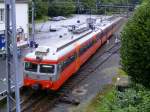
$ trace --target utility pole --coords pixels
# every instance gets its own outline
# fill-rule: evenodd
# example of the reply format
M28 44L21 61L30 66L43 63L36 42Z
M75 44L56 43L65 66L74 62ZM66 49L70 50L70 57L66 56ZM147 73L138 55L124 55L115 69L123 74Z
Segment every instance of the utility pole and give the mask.
M77 1L78 12L77 12L79 15L80 11L80 1L78 0Z
M33 0L32 1L32 35L31 44L34 45L35 43L35 5Z
M20 99L19 86L19 82L18 75L19 77L18 70L18 62L17 51L16 34L16 13L15 0L5 0L5 29L6 45L6 67L7 83L7 106L8 112L11 112L15 103L16 111L16 112L20 112ZM15 86L15 99L12 95L12 87ZM14 77L11 75L15 75L15 80L12 85L13 78L12 80L12 77Z
M129 16L129 6L127 9L127 19ZM127 0L127 5L129 5L129 1Z
M96 0L96 13L98 13L98 6L99 2L100 1Z

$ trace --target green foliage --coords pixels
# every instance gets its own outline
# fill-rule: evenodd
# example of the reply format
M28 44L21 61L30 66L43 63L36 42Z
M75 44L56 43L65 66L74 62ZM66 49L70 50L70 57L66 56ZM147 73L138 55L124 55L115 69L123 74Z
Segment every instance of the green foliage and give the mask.
M110 3L117 4L123 4L127 3L127 1L128 0L101 0L101 2L106 4ZM129 2L131 2L131 0L128 1Z
M46 16L47 16L48 12L48 4L47 0L42 1L44 0L35 0L34 4L35 2L35 19L41 19ZM33 2L29 1L29 21L31 21L32 15L32 3Z
M124 29L122 33L122 39L121 56L122 60L121 60L124 70L130 75L133 80L141 83L145 85L146 86L150 86L150 18L150 1L146 1L137 9L134 15L129 21Z
M78 7L76 3L74 3L78 1L76 0L34 0L35 2L36 12L35 10L36 14L35 19L43 19L43 17L48 16L67 16L74 13L77 13ZM81 4L80 2L80 13L91 13L91 9L92 9L92 13L96 13L96 1L98 0L80 0ZM102 3L111 4L126 4L126 0L99 0L98 2ZM31 0L29 3L29 11L30 9L29 14L30 14L29 17L30 22L31 20ZM102 9L98 9L98 14L104 14L105 10L104 8ZM117 9L106 9L107 12L111 12ZM133 1L139 1L137 0L128 0L129 4L130 3Z
M57 0L57 2L54 1L49 4L49 8L48 11L49 9L48 13L49 11L48 15L51 16L67 16L75 12L75 4L71 1L73 0L65 0L67 1L64 1L68 3L63 3L63 1L61 0L60 3L61 1L60 5L58 2L60 1Z
M127 89L123 92L116 91L116 90L114 87L110 92L106 94L102 97L102 95L98 100L97 98L97 102L95 106L95 111L98 112L150 112L150 90L146 89L145 87L141 85L136 85L135 83L134 87L133 87Z
M48 12L48 4L46 0L36 0L35 3L35 10L36 8L35 13L35 17L39 19L43 17L43 16L47 16Z
M81 1L85 9L95 8L96 0L80 0L80 3Z

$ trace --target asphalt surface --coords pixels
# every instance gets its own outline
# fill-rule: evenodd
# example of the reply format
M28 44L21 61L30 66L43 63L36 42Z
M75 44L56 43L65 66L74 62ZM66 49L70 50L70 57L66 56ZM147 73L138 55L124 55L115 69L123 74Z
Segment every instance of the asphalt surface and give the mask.
M47 21L42 23L36 24L36 31L41 32L45 32L49 31L50 26L52 28L59 28L60 30L61 27L65 27L69 25L79 25L85 23L87 18L93 17L91 18L97 18L102 19L100 18L106 19L107 17L106 16L96 15L74 15L71 17L67 18L67 20L55 21ZM76 21L81 21L79 23Z

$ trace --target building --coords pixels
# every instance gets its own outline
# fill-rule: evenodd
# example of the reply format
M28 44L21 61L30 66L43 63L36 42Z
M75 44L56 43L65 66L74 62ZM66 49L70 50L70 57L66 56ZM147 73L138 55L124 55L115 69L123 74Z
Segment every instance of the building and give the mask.
M29 32L28 29L29 22L28 21L28 0L16 0L16 24L17 30L16 28L17 34L17 43L18 41L17 45L19 46L26 43L26 41L28 37ZM4 6L5 8L4 0L0 0L0 47L2 46L1 43L5 42L2 39L2 38L4 34L5 28L5 11Z

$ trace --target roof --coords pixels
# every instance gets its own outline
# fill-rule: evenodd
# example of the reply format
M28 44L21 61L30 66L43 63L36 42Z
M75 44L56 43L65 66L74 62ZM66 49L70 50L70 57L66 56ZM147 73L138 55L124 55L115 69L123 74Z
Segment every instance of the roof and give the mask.
M28 3L30 1L28 0L16 0L16 3ZM4 3L4 0L0 0L0 3Z
M95 26L95 30L91 31L89 28L89 30L79 34L74 34L70 32L65 28L63 28L59 31L51 33L50 33L48 37L42 37L42 39L40 39L36 40L40 47L43 46L49 48L49 52L50 51L47 55L43 57L43 59L48 60L55 60L55 61L60 57L64 56L67 53L74 49L76 45L77 46L80 45L84 43L91 38L104 30L114 23L121 19L121 18L118 17L110 19L110 17L106 18L108 19L101 21L103 22L98 21L101 20L98 18L96 23ZM35 51L32 52L27 54L25 57L25 58L29 58L36 59ZM61 33L62 37L60 38L59 34L60 35ZM85 24L80 25L82 26Z
M44 35L42 39L36 40L37 43L39 43L39 45L44 46L51 46L51 48L55 48L56 50L54 51L59 51L63 49L69 45L72 44L81 39L94 32L89 29L85 31L81 32L83 33L78 33L74 34L73 32L68 31L68 27L67 29L68 26L65 27L67 28L61 27L58 31L48 34L48 36L46 36ZM111 22L107 20L106 20L101 23L100 24L100 26L98 26L99 24L100 18L97 18L97 22L98 22L95 26L99 28L102 28L108 26L106 25L110 25L110 23L115 21L115 17ZM85 23L81 23L76 26L81 30L81 29L86 27L88 25ZM104 25L105 26L101 26L103 23ZM110 18L109 16L106 18Z

